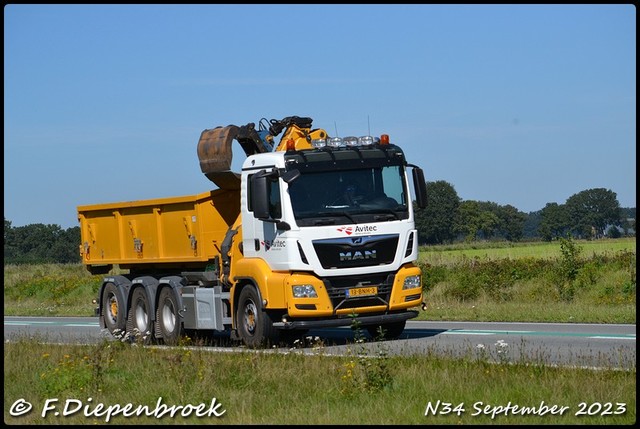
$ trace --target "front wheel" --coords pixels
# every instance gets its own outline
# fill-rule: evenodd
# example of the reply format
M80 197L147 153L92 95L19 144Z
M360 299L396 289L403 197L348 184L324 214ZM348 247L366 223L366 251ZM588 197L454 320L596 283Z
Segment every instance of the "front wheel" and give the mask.
M167 286L160 291L158 306L156 316L156 323L158 324L158 328L165 344L170 345L176 345L179 341L183 334L183 325L178 311L179 311L178 301L172 289Z
M277 344L279 337L278 330L274 328L272 319L269 315L263 308L257 290L252 286L245 286L240 293L238 301L237 324L238 333L244 344L251 348L258 348L263 347L269 344Z
M386 340L397 339L401 335L404 330L406 325L406 321L402 321L400 322L396 322L379 325L371 325L366 327L367 330L370 336L375 339L381 339Z

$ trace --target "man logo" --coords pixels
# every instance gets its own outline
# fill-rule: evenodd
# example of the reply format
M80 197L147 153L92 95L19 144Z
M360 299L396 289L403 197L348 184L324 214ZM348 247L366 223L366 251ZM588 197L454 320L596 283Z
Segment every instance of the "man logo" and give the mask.
M376 250L366 250L363 252L359 251L351 252L339 252L341 262L348 261L353 261L371 259L376 259L377 257Z

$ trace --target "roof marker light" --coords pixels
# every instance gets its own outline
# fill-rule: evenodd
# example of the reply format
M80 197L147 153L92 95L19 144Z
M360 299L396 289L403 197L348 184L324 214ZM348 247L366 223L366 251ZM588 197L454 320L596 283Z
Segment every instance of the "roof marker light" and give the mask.
M387 134L382 134L380 138L380 144L383 145L388 145L389 143L389 135Z

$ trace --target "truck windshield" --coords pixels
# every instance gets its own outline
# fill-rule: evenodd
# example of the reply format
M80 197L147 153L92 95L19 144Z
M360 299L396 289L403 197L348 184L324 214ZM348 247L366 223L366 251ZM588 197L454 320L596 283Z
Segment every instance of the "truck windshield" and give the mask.
M296 222L300 226L310 226L328 224L361 223L404 219L408 218L407 193L404 177L404 170L403 166L391 166L343 170L331 170L318 172L306 171L289 184L289 192Z

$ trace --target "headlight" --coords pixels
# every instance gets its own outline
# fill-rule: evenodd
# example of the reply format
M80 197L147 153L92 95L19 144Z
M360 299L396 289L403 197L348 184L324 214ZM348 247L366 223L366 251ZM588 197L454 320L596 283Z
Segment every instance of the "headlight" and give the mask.
M326 145L332 148L337 148L345 146L343 142L343 139L339 137L331 137L333 138L329 138Z
M306 284L308 285L293 285L293 296L296 298L317 298L318 296L313 285Z
M380 138L366 135L358 137L353 136L339 137L334 137L323 139L312 140L311 144L315 148L322 148L326 147L335 149L347 147L369 146L380 143Z
M364 146L369 146L374 144L374 138L371 136L360 136L358 140L359 145Z
M343 141L346 146L351 147L358 146L358 138L353 136L343 137Z
M323 148L327 146L327 140L325 139L313 139L311 143L314 148Z
M419 275L415 275L413 276L409 276L405 278L403 286L403 290L418 288L421 286L421 279Z

